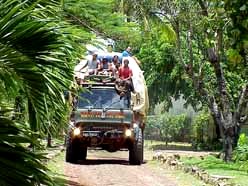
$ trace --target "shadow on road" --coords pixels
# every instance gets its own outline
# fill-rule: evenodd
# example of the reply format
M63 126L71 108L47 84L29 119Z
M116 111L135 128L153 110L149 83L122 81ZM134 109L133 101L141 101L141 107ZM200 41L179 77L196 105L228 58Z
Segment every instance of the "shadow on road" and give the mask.
M67 184L69 186L84 186L76 182L72 181L69 181L68 179Z
M74 181L69 180L69 178L67 178L55 177L54 179L54 183L56 183L56 186L66 186L64 185L69 186L83 186L79 183Z
M128 160L120 159L89 159L87 160L82 160L78 162L81 165L94 165L109 164L116 164L128 166L133 166L131 165L130 165ZM143 164L144 164L147 162L145 161Z

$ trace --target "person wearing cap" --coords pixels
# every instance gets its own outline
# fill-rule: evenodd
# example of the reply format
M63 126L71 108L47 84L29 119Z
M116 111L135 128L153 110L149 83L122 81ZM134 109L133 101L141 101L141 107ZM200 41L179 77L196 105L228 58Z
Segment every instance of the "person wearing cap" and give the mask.
M98 71L98 67L100 63L100 62L97 58L97 53L93 52L92 54L92 58L91 60L87 60L88 66L88 71L90 75L93 74L95 74L96 75Z

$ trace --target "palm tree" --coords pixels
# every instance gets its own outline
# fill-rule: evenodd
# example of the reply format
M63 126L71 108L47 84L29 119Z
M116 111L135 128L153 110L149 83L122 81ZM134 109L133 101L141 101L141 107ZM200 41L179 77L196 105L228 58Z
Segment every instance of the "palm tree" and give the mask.
M45 185L53 185L52 181L46 173L46 168L41 161L44 157L34 152L29 151L24 145L30 143L35 145L39 145L35 139L44 131L51 130L51 128L56 128L55 123L60 120L63 115L65 108L65 101L62 93L70 86L72 79L72 64L70 63L73 47L68 43L58 27L44 16L44 7L46 4L46 0L32 3L24 1L21 4L19 0L0 0L0 155L0 185L20 185L27 186L44 184ZM20 108L20 104L24 109L23 113L14 112L13 107ZM49 7L58 5L49 3ZM21 115L24 117L16 117Z

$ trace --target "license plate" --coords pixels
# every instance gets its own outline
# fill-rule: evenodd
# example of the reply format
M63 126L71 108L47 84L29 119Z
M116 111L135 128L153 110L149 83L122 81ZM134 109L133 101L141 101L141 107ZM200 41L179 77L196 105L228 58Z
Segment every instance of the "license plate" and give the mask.
M99 135L96 133L83 133L83 136L88 137L94 137Z

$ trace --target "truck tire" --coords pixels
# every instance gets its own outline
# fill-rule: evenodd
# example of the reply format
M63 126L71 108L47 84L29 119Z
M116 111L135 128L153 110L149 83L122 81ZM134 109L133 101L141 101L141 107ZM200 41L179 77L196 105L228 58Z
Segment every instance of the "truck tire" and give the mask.
M137 134L135 135L138 135L136 140L133 143L129 149L129 163L132 165L138 165L142 164L143 160L142 161L143 157L143 137L141 129L139 129Z
M141 163L145 162L144 161L144 131L142 129L142 154Z
M73 163L77 163L78 158L79 154L79 145L76 140L72 140L70 135L67 135L66 140L66 154L65 156L66 162Z
M84 147L79 149L80 150L80 154L79 159L82 160L86 160L87 154L87 147Z

